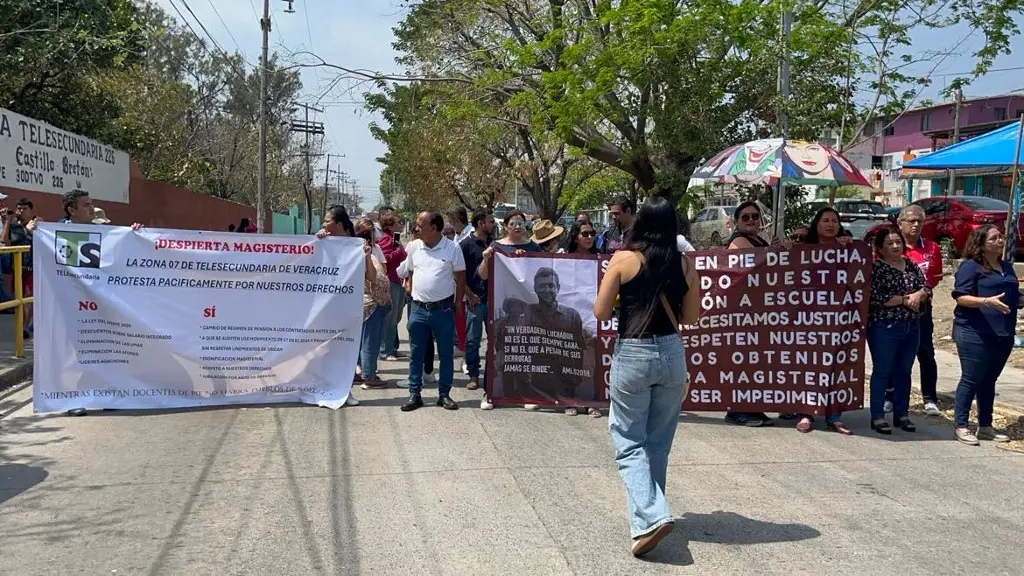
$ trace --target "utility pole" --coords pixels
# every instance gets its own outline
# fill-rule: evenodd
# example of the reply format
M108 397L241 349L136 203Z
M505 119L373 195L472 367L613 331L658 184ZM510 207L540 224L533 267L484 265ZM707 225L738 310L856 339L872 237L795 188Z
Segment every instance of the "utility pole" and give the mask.
M289 130L292 132L305 133L305 143L302 148L306 166L306 178L304 182L304 192L306 207L306 218L307 234L312 233L312 200L310 187L312 182L311 157L320 155L311 154L310 143L310 135L324 136L324 123L309 120L309 114L310 110L323 113L323 109L301 103L295 105L304 109L304 121L291 120Z
M954 114L953 133L951 145L954 145L959 142L960 124L960 113L962 105L963 94L961 89L957 87L954 92ZM951 170L947 173L949 174L947 189L947 195L955 195L955 172Z
M778 75L778 89L780 102L778 113L778 124L779 134L784 140L788 134L788 114L787 110L790 91L790 77L789 46L792 24L792 13L788 8L782 13L780 25L782 52ZM773 236L780 239L784 237L785 231L785 187L780 178L773 191Z
M268 44L271 25L269 0L263 0L263 14L260 24L262 36L261 57L259 63L260 71L259 118L259 169L257 200L257 233L264 233L265 207L265 202L267 191L267 98ZM293 13L292 0L285 0L288 4L287 13Z

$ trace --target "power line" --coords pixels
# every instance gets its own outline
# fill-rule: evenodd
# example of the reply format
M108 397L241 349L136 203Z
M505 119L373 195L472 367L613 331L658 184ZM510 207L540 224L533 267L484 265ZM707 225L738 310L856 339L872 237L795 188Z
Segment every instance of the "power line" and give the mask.
M219 44L209 32L201 21L188 4L186 0L179 0L196 21L196 22L210 40L214 45L219 50L227 56L227 53Z
M212 0L207 0L213 10L215 14L222 24L222 25L235 45L239 53L243 52L239 44L233 35L230 29L214 4Z

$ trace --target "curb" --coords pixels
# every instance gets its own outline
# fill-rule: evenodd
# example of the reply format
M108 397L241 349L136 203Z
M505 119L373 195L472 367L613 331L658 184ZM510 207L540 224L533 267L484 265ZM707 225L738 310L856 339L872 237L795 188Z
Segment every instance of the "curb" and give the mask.
M0 371L0 391L7 389L31 378L33 370L33 362L31 358L23 358L21 359L15 359L12 366L4 370Z

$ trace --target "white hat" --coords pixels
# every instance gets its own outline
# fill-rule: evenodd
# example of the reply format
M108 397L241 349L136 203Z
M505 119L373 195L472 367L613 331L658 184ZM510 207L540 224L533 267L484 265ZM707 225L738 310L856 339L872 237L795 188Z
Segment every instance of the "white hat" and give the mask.
M94 207L93 214L93 218L92 223L101 225L110 224L111 220L108 219L104 210L98 207Z

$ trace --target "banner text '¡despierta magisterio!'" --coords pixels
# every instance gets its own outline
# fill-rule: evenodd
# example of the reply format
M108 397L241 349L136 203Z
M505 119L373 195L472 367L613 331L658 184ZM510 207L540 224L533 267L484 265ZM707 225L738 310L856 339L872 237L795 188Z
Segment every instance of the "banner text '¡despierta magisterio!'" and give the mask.
M202 240L158 238L154 246L155 250L212 251L224 252L228 251L250 253L300 255L311 255L315 253L315 244L295 244L260 242L236 242L230 243L225 241L211 240Z

